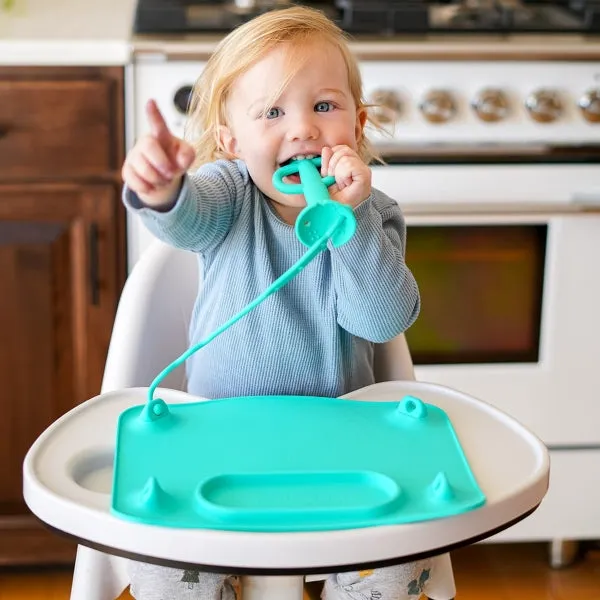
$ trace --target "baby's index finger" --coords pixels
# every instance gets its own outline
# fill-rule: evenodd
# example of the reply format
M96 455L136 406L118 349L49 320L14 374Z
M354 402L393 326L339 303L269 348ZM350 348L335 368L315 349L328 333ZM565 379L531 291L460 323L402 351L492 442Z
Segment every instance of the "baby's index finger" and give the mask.
M172 136L161 112L154 100L149 100L146 105L146 112L152 136L154 136L157 140L163 144L170 144Z

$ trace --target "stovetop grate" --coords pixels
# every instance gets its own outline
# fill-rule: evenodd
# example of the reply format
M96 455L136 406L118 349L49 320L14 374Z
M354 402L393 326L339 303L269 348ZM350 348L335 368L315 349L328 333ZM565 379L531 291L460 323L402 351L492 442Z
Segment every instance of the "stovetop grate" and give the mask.
M508 0L462 0L458 2L429 2L421 0L314 0L307 2L294 2L283 0L138 0L133 31L139 34L174 33L225 33L263 12L297 3L321 9L348 33L359 35L391 36L400 34L447 33L569 33L591 33L600 31L600 0L579 0L568 2L552 2Z

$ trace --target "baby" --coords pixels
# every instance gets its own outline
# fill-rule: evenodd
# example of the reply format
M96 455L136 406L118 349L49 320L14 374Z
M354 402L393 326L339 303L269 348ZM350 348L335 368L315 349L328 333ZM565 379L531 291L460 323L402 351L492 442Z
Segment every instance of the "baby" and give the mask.
M189 393L210 398L250 395L304 395L335 397L374 383L374 347L404 332L417 318L420 305L418 287L404 260L407 227L397 203L372 187L369 161L374 157L364 131L369 116L362 95L360 72L341 31L319 11L297 7L267 12L233 31L218 45L195 86L189 114L192 144L172 135L153 101L146 107L152 133L140 139L128 154L123 169L125 205L162 241L198 253L202 283L190 322L190 344L198 343L254 299L307 251L295 236L294 222L306 203L304 195L279 193L272 184L273 172L293 159L316 156L322 158L321 173L336 178L329 190L331 198L354 209L358 227L353 238L341 247L328 246L291 282L189 359L187 366ZM324 599L397 600L420 597L428 577L429 562L423 562L331 576L324 585ZM132 562L131 595L140 600L198 599L227 600L236 597L230 576L184 571ZM227 431L223 431L223 444L228 444Z

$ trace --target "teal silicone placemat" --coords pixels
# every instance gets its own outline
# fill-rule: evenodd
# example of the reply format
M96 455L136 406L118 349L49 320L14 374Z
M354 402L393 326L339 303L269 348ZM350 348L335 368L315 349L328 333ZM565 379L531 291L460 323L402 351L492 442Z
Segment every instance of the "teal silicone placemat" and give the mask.
M130 521L174 527L251 531L305 531L341 529L411 522L445 517L476 508L485 502L445 411L407 395L399 403L357 401L317 397L271 396L232 398L167 406L161 399L123 411L118 423L111 511Z

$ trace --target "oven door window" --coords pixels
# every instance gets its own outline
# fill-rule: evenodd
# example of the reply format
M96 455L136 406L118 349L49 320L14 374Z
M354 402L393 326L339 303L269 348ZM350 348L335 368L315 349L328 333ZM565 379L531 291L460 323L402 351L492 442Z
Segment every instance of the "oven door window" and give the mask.
M538 361L547 225L509 225L409 226L406 260L419 285L422 303L420 316L406 334L415 364L495 363L500 362L533 362Z

